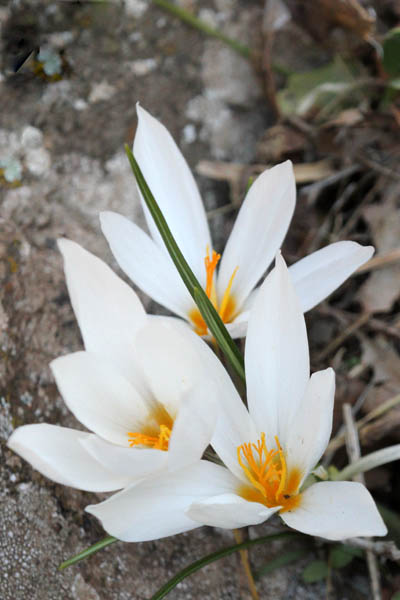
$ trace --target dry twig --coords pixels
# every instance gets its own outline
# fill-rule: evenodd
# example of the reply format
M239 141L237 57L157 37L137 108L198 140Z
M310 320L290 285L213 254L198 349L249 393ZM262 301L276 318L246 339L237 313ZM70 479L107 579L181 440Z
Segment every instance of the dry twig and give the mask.
M365 312L355 321L351 324L340 334L333 340L321 351L317 357L318 361L323 361L333 352L340 346L341 346L346 339L366 323L370 319L371 313Z
M390 324L375 317L371 317L366 324L368 329L386 334L386 335L400 340L400 323ZM354 319L354 314L340 309L325 303L316 308L322 314L332 316L338 319L338 320L342 325L346 325Z
M362 436L366 425L372 421L380 417L400 404L400 393L384 402L379 406L375 408L362 418L355 422L355 426L361 436ZM330 455L331 457L345 442L345 434L341 430L329 443L324 456Z
M359 267L356 272L361 273L366 271L370 271L375 269L389 266L400 261L400 248L396 248L384 254L376 256L370 259L370 260Z
M393 541L373 541L368 539L362 538L352 538L344 542L348 545L366 550L371 550L375 554L382 557L387 558L395 562L400 563L400 550Z
M346 402L343 406L343 418L346 429L345 433L346 439L346 445L350 463L353 463L361 458L360 446L356 426L353 418L351 405ZM379 569L376 557L369 547L366 551L367 564L370 576L371 586L373 597L374 600L382 600ZM363 473L358 473L352 479L356 481L365 484L365 479Z
M239 552L243 569L245 573L247 580L249 589L253 600L260 600L258 592L255 583L250 564L248 550L243 550L242 548ZM236 543L238 544L244 541L245 537L243 534L243 530L235 529L233 530ZM249 530L245 529L247 535L248 537L248 531Z

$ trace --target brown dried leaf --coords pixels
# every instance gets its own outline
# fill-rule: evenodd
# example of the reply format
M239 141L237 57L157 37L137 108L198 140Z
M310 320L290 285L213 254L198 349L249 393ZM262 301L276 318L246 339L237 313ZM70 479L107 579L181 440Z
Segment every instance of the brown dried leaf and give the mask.
M323 127L327 128L330 127L350 127L358 124L363 121L364 117L361 111L357 108L350 108L342 111L334 118L330 120L323 124Z
M337 0L319 0L322 12L326 15L326 18L330 19L335 23L345 28L350 30L364 38L371 33L375 20L360 4L357 0L342 0L338 3Z
M400 357L393 347L384 336L376 336L373 340L361 334L362 359L362 363L373 368L373 381L377 384L373 391L367 397L363 407L363 412L368 413L395 396L400 392ZM373 444L388 435L395 436L400 440L400 433L399 429L400 421L400 407L395 407L371 423L364 426L361 431L360 438L364 445Z
M364 446L371 445L379 441L383 438L389 435L395 440L400 440L400 408L395 408L372 423L365 426L360 433L360 441Z
M298 131L293 128L283 124L278 124L268 129L263 136L258 145L257 153L261 162L273 163L278 162L285 158L293 158L293 156L303 153L308 143L308 141L304 133Z
M369 366L373 369L373 381L376 385L373 391L367 397L363 406L363 412L368 413L395 396L400 392L400 357L392 345L384 336L379 335L372 339L360 334L362 353L362 363ZM366 445L375 443L388 435L395 436L400 440L400 407L396 406L377 419L362 428L360 436L362 443Z
M361 341L362 355L362 363L373 368L374 375L372 380L376 383L383 383L388 384L389 394L386 398L381 397L379 403L374 402L374 406L368 406L368 400L365 405L367 413L383 401L394 395L400 391L400 358L397 352L384 336L378 335L372 339L360 334L358 335Z
M368 223L372 233L373 241L377 251L377 257L399 247L400 237L400 212L397 206L397 200L400 194L400 185L396 183L387 188L385 199L379 204L374 204L366 206L363 212L363 216ZM359 290L358 297L365 311L376 312L381 312L390 310L394 302L400 295L400 265L390 265L373 272Z
M357 0L315 0L285 0L295 18L302 18L307 28L316 39L323 39L322 36L329 33L331 29L338 26L351 31L354 34L364 39L368 37L372 32L374 26L375 20L361 5Z

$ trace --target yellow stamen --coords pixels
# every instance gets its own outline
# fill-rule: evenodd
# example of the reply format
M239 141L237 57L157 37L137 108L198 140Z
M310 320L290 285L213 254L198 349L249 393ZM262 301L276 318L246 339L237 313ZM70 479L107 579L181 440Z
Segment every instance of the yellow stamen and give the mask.
M234 270L231 276L224 294L219 310L219 314L223 322L225 322L225 314L229 305L231 298L230 293L232 286L234 278L237 272L239 267L237 266Z
M277 506L282 506L280 513L297 507L300 503L301 497L298 491L301 475L297 468L288 473L285 455L277 437L275 437L276 449L268 450L265 441L265 433L261 433L261 438L255 443L245 443L237 448L238 461L251 485L251 486L242 485L239 490L239 494L249 501L260 502L271 508Z
M156 449L167 451L168 450L169 440L171 433L171 429L165 425L161 424L160 427L160 432L158 436L154 436L148 435L138 432L128 432L128 436L129 442L130 447L141 445Z

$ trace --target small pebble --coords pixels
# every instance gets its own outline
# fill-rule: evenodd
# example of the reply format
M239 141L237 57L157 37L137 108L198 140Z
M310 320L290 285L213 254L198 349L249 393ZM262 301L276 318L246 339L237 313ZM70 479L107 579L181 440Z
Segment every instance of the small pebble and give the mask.
M25 149L29 149L36 148L41 146L43 141L43 135L41 131L37 128L29 125L23 129L21 136L21 144Z
M195 125L191 124L186 124L182 131L182 138L184 143L189 144L193 143L197 138L197 134Z
M25 160L27 168L33 175L38 176L42 175L49 169L51 161L50 160L50 154L43 148L39 148L35 149L32 149L27 152L25 156Z
M157 59L152 58L145 59L139 59L130 63L130 66L134 74L138 76L142 76L146 75L155 69L158 65Z
M101 101L106 101L110 99L116 93L116 88L105 81L101 82L93 85L88 99L89 103L95 103Z
M148 7L148 2L141 0L125 0L125 11L128 15L133 17L138 18L142 17L145 12L147 11Z

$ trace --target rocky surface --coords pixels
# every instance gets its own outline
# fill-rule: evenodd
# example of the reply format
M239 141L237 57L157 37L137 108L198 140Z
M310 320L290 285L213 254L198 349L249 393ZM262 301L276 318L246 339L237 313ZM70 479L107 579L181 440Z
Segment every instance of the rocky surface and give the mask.
M1 346L0 383L0 563L1 599L6 600L110 600L147 599L171 576L196 558L233 542L232 534L207 528L165 540L140 544L118 543L77 566L60 573L56 570L60 562L105 536L97 521L84 513L84 507L95 500L94 495L65 488L46 480L6 448L5 442L14 428L25 423L48 422L68 426L78 426L62 402L47 365L53 358L83 347L68 299L56 239L66 235L113 264L98 225L98 211L108 208L142 222L133 180L122 146L132 140L136 123L135 102L139 101L169 127L193 167L200 158L251 161L256 142L271 117L262 96L262 86L248 64L217 41L209 40L142 0L96 3L41 0L7 2L0 2L0 16L3 38L0 84L0 160L7 160L18 176L14 181L0 180L0 324ZM211 600L249 598L236 556L210 566L179 585L170 595L174 599L207 598ZM243 10L232 0L201 2L202 17L243 41L254 43L262 10L260 2L249 0ZM258 584L262 598L320 598L320 586L306 587L300 579L301 565L273 572ZM11 70L24 50L40 45L60 56L63 72L58 82L33 70L32 58L14 75ZM225 187L199 179L208 210L225 203L227 192ZM366 581L354 579L340 599L363 597ZM277 549L260 546L252 555L260 567ZM220 220L213 225L224 235ZM268 531L264 526L251 535ZM144 299L149 310L156 308Z

